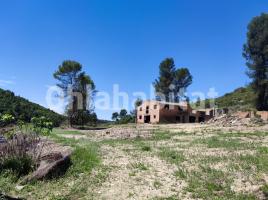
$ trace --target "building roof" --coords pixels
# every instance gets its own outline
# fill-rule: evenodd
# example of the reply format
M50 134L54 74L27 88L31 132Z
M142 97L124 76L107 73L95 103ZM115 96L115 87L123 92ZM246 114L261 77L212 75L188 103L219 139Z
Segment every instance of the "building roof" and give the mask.
M143 103L148 102L152 103L156 103L166 105L182 106L184 107L189 106L190 106L188 102L184 101L178 102L168 102L164 101L150 100L146 100L144 101L143 102Z

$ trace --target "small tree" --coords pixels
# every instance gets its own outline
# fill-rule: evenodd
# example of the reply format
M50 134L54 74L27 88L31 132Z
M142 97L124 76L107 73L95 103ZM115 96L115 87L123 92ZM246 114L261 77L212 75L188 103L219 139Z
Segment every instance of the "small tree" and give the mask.
M114 112L113 114L112 112L112 120L117 121L118 121L119 116L118 112Z
M119 114L118 112L114 112L112 115L112 120L116 121L116 123L120 124L124 124L132 122L134 122L134 117L133 113L128 114L127 110L126 109L122 109Z
M124 116L125 118L127 114L127 110L125 109L121 109L120 113L119 114L120 119L124 118Z
M2 127L10 124L14 122L15 120L15 119L12 115L8 114L3 114L5 115L1 115L0 118L0 127Z
M198 108L201 106L201 101L200 97L198 97L196 103L195 102L195 107Z
M47 136L52 132L53 128L53 124L50 120L45 117L34 117L31 120L32 125L33 123L33 129L37 134L41 134L42 135Z

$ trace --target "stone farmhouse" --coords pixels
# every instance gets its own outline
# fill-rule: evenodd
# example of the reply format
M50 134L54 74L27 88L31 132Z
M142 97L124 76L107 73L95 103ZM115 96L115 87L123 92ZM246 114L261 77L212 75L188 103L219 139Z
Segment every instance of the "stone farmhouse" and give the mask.
M212 109L200 109L196 110L192 109L188 102L172 103L153 100L147 100L142 103L142 105L137 108L137 123L198 123L207 121L212 118L213 118L214 114L214 110Z

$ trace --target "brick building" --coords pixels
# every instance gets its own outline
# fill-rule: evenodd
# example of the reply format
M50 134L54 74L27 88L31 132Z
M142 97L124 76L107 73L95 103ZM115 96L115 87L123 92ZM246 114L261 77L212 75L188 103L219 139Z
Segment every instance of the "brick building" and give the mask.
M152 100L148 100L143 102L142 105L137 108L137 123L189 123L202 122L206 121L210 119L214 116L213 111L213 109L205 109L193 110L189 104L187 102L173 103L164 102Z

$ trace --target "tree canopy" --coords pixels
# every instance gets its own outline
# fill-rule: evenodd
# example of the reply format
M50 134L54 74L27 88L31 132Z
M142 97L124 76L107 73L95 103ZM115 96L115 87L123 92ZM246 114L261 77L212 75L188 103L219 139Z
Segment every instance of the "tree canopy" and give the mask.
M64 90L65 97L69 98L70 103L66 109L68 114L69 120L70 125L74 124L73 123L81 125L86 123L93 119L97 118L94 112L94 108L92 104L90 104L93 100L94 96L96 92L95 87L96 89L94 82L89 75L82 71L82 65L76 61L66 60L59 66L57 71L53 74L54 78L60 82L56 85Z
M159 66L159 77L155 81L153 84L155 88L156 96L158 100L164 100L170 102L176 102L180 101L180 99L185 97L185 92L187 88L192 82L192 76L187 68L180 68L176 69L175 64L173 58L167 58L161 62Z
M117 112L112 113L112 120L119 124L127 124L125 123L135 122L135 115L133 115L133 113L128 114L128 113L126 109L121 109L119 113Z

